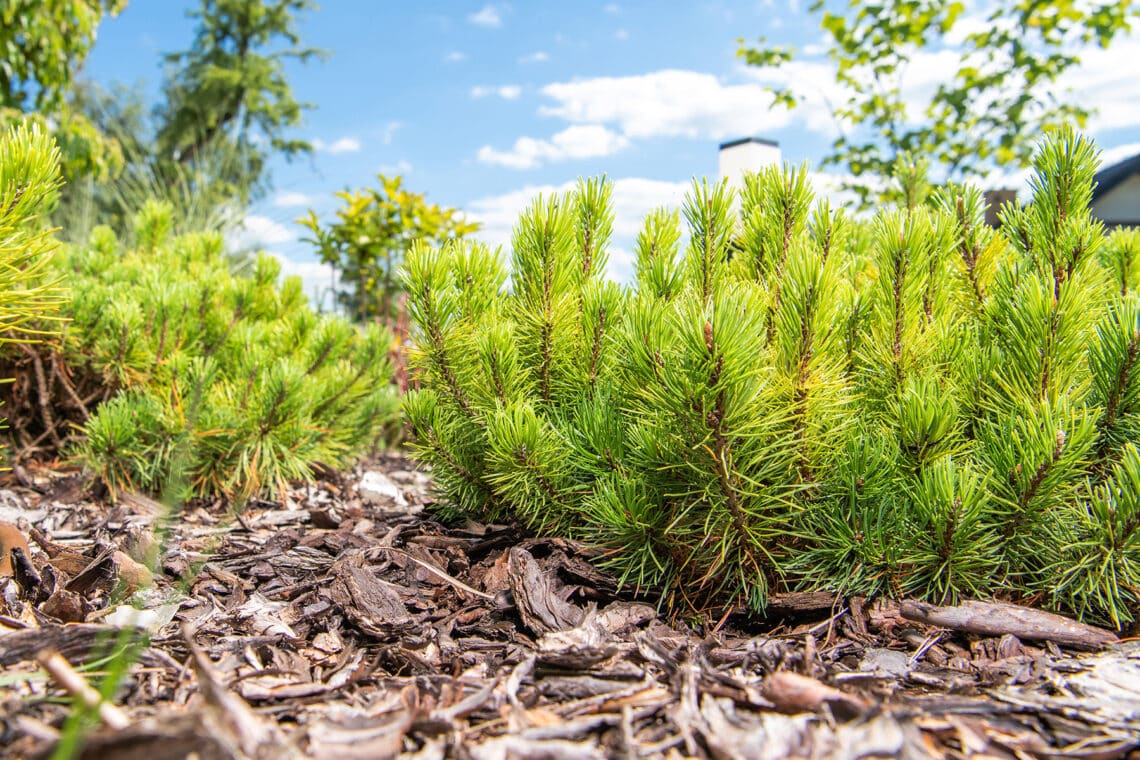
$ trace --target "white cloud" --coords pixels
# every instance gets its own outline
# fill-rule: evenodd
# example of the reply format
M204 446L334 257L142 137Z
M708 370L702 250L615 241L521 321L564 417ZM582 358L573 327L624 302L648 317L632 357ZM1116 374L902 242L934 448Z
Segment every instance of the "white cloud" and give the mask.
M406 174L412 171L412 164L406 160L402 159L393 165L382 165L379 170L383 174L387 176L400 175Z
M357 152L361 150L361 144L358 139L350 137L343 137L336 140L331 143L327 143L319 138L312 141L314 149L321 152L326 152L330 154L340 154Z
M519 62L524 64L545 62L549 60L549 55L544 51L537 51L519 58Z
M457 62L461 62L467 59L466 54L461 51L451 51L444 56L444 61L452 63Z
M627 30L623 29L618 29L614 34L614 38L619 41L624 41L629 38L629 34Z
M615 3L609 3L603 7L603 12L610 14L617 14L621 12L621 9L619 5Z
M267 251L269 255L277 259L281 266L281 277L297 276L301 278L303 291L314 305L329 309L334 306L332 292L337 281L335 271L331 266L318 261L299 261L277 252Z
M280 244L292 241L296 238L296 234L286 226L263 215L250 214L241 222L229 236L229 241L232 246L240 250L244 250Z
M503 85L498 87L488 86L476 86L471 89L470 96L477 99L495 95L507 100L512 100L516 99L520 96L522 91L520 86L516 85Z
M849 209L855 208L860 199L858 193L844 186L851 184L857 184L877 192L885 189L885 182L881 179L865 175L859 178L843 173L809 171L807 176L809 184L815 195L815 202L828 201L833 209L845 207Z
M390 121L384 127L381 137L383 144L387 145L391 144L397 131L403 127L402 123L398 121Z
M510 150L500 151L490 146L480 147L476 158L483 163L518 169L534 168L550 162L572 159L592 158L610 155L626 148L630 142L627 138L600 125L574 125L555 134L549 140L524 137L517 139Z
M1064 52L1077 56L1082 62L1064 74L1057 82L1054 93L1064 99L1076 102L1095 111L1088 122L1088 131L1094 135L1102 131L1136 127L1140 122L1140 79L1134 75L1135 61L1140 58L1140 29L1129 35L1118 37L1109 48L1101 48L1094 43L1072 46ZM803 50L809 56L768 71L742 65L738 70L750 80L763 84L789 87L804 96L800 106L788 115L792 123L801 123L810 130L830 135L834 134L836 127L830 113L830 104L838 105L846 101L848 94L835 80L834 65L823 57L825 46L809 44ZM915 51L906 65L897 72L901 96L910 118L916 121L923 118L925 109L939 86L960 67L961 44L968 34L984 31L996 23L1015 23L1010 19L991 21L981 13L962 17L947 38L947 49ZM570 106L580 107L576 101L561 103L550 110L567 110ZM583 117L584 121L601 121L595 114ZM580 99L591 93L573 93ZM985 61L979 60L978 65L985 67ZM869 79L870 72L861 75Z
M313 206L313 198L305 193L288 191L283 191L276 194L273 201L274 206L282 208L303 207Z
M1090 132L1140 126L1140 77L1136 77L1136 61L1140 59L1140 28L1129 36L1117 39L1109 48L1103 49L1092 45L1075 53L1081 57L1081 65L1065 74L1058 84L1072 90L1071 97L1082 105L1094 108L1096 112L1089 120Z
M1095 42L1071 46L1063 52L1077 56L1081 62L1059 78L1054 91L1056 95L1095 111L1088 121L1088 132L1095 134L1101 131L1140 126L1140 78L1135 76L1135 63L1140 57L1140 29L1119 37L1107 48L1101 48ZM915 55L906 72L903 94L913 115L918 116L937 88L959 65L958 53L950 51L924 52ZM994 22L981 16L975 15L960 20L954 31L954 41L962 39L967 33L984 31L996 23L1014 24L1012 17Z
M474 25L490 28L496 28L502 25L501 15L495 6L488 4L478 11L469 15L468 20Z
M640 75L596 78L549 84L542 88L542 93L553 100L555 104L540 107L540 114L562 118L574 124L614 125L627 138L686 137L696 139L716 139L769 132L788 126L792 118L785 109L772 109L773 97L758 83L724 84L711 74L685 70L663 70Z
M1140 142L1132 142L1108 148L1102 149L1101 160L1101 168L1108 168L1115 164L1133 157L1140 154Z
M609 246L608 251L608 258L606 275L612 280L621 283L630 283L634 280L635 272L636 257L632 250L619 246Z

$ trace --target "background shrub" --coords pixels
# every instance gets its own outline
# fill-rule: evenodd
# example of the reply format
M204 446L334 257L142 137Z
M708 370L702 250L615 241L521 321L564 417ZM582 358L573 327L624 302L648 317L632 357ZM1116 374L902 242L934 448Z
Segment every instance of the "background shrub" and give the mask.
M391 338L381 326L355 327L337 316L316 314L309 308L298 278L288 278L279 286L280 266L272 256L260 254L248 277L231 273L219 233L172 234L171 205L151 200L135 217L135 247L125 248L108 227L95 228L87 245L70 247L56 264L72 296L63 312L70 320L57 343L37 350L26 346L9 358L21 380L14 389L15 406L22 411L19 442L25 455L45 446L66 446L71 434L66 421L77 427L74 451L112 490L176 491L177 496L219 494L241 500L257 494L273 495L289 482L309 477L315 464L343 465L374 441L397 407L387 359Z

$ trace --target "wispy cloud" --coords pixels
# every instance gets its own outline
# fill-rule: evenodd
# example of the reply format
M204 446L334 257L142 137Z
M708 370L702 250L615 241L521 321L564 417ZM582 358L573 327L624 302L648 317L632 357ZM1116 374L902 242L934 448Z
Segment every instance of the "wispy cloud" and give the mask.
M517 169L532 169L551 162L606 156L617 152L628 146L629 142L627 138L600 125L574 125L553 135L549 140L524 137L518 138L510 149L501 151L489 146L482 146L477 153L477 160L485 164Z
M283 191L276 194L273 200L273 205L282 208L308 207L313 205L313 198L305 193L288 191Z
M498 87L488 86L476 86L471 89L470 93L472 98L484 98L489 96L496 95L506 100L513 100L518 98L521 94L521 87L517 85L503 85Z
M478 11L469 15L468 19L470 23L487 28L499 28L502 24L502 19L499 10L493 5L488 4Z
M390 121L384 127L381 136L382 143L386 145L391 144L397 131L403 127L402 123L398 121Z
M614 34L614 38L619 41L623 41L628 40L629 36L629 32L625 29L617 29Z
M399 175L403 175L412 171L412 164L406 160L402 159L394 164L381 165L379 172L387 176Z
M447 53L444 57L445 62L453 63L465 61L467 57L465 53L461 51L455 50Z
M319 138L312 141L313 148L320 152L325 152L331 154L353 153L361 150L361 144L358 139L350 137L342 137L330 143L327 143Z
M251 214L246 216L242 222L229 237L230 244L239 249L261 248L265 246L276 245L292 241L297 238L294 231L282 224L262 215Z
M519 59L519 63L525 64L546 62L550 59L548 53L540 50L521 57Z
M603 8L603 12L610 14L617 14L621 12L620 6L616 3L607 3Z

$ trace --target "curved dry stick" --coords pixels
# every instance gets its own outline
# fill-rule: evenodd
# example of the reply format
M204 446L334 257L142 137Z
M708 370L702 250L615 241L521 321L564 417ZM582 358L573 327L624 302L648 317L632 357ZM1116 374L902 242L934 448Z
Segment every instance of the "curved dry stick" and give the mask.
M83 703L86 707L96 710L103 723L115 730L122 730L130 725L130 720L122 710L112 703L105 700L100 693L88 684L81 674L79 674L61 654L49 649L37 653L36 660L45 671L71 695Z

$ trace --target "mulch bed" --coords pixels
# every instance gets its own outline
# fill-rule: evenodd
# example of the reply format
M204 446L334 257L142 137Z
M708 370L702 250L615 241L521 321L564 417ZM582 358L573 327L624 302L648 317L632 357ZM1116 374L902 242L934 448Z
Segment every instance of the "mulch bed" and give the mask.
M163 536L158 503L127 493L115 503L93 497L90 483L69 473L16 472L0 495L0 521L18 524L30 540L31 568L17 556L13 578L0 578L0 747L4 757L45 757L52 752L70 708L68 699L99 680L122 627L139 626L150 633L130 674L88 738L81 757L132 758L509 758L702 757L721 758L1140 757L1140 645L1028 609L996 604L944 608L816 594L778 596L764 622L730 613L676 620L625 594L572 542L529 537L511 525L444 524L431 515L430 478L398 455L365 462L356 472L297 488L279 503L253 502L235 517L221 503L188 505ZM147 580L136 560L160 544L159 574L127 607L115 590Z

